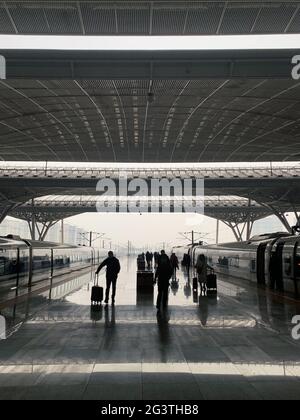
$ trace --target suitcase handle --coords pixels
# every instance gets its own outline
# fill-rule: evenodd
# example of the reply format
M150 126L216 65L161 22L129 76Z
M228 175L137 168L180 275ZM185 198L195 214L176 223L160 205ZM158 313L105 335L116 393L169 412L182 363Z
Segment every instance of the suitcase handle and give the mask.
M94 285L94 286L98 286L99 284L99 272L98 274L96 273L95 272Z

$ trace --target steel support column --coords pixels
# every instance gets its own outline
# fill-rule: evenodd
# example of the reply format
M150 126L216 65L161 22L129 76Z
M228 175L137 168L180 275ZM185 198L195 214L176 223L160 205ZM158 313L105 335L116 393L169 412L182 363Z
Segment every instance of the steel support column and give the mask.
M0 212L0 225L4 220L7 216L8 216L10 212L20 205L15 203L14 204L8 205L1 209Z
M288 232L292 234L293 232L292 226L291 225L286 216L284 212L273 207L274 206L269 206L267 207L271 208L274 214L281 222Z
M254 222L255 221L249 220L243 223L236 223L223 220L221 220L223 223L231 229L237 241L237 242L241 242L245 240L249 240L251 236ZM244 237L245 235L245 230L246 232L246 237Z

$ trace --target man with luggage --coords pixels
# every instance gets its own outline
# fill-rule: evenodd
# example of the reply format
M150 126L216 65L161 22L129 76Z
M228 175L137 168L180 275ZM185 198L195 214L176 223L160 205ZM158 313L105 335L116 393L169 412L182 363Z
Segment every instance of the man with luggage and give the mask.
M114 255L112 251L109 251L108 256L108 258L103 261L99 266L96 272L96 276L98 274L102 268L106 266L106 294L104 303L108 305L109 299L110 288L112 284L112 305L114 305L115 301L116 290L116 286L118 275L121 269L120 263L119 261Z
M198 280L201 289L200 296L206 296L207 294L207 290L212 287L215 288L216 278L215 274L208 275L208 269L212 271L213 273L213 267L207 264L207 260L204 254L200 254L197 259L196 265L195 266L198 278ZM210 280L213 284L208 284ZM213 275L213 280L212 278Z

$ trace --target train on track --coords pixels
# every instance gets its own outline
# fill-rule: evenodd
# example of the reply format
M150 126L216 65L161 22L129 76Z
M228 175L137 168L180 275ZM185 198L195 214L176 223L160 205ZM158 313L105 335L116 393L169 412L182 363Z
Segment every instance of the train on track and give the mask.
M273 290L283 292L294 297L299 297L300 285L300 236L291 236L291 234L279 232L278 233L259 235L252 238L248 241L242 242L227 243L218 245L205 245L201 244L187 247L174 247L172 250L182 262L185 253L189 255L191 260L191 267L195 267L199 255L202 254L206 256L208 264L213 267L217 273L251 281L259 285L263 285Z
M9 235L5 237L0 237L0 290L18 288L18 289L32 287L43 280L52 279L58 276L91 267L99 263L108 254L104 248L100 250L84 246L63 245L50 242L44 242L22 239L17 236Z

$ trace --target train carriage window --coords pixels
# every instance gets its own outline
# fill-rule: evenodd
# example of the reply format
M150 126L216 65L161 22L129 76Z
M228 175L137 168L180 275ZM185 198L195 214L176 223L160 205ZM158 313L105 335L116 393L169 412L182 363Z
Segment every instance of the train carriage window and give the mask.
M27 273L29 270L29 250L27 249L25 250L20 250L19 270L20 273Z
M6 275L5 274L5 273L6 261L7 261L1 254L0 259L0 276Z
M224 266L224 267L228 267L229 265L229 260L228 258L224 256L225 257L219 257L218 262L218 264Z
M18 262L17 250L11 250L1 249L0 252L0 276L4 276L17 273L18 265L17 260Z
M36 248L34 249L33 250L33 259L32 257L33 269L35 271L43 270L51 267L51 250L48 249Z
M236 268L239 268L240 264L239 263L239 256L237 255L238 256L231 257L229 261L229 265Z

